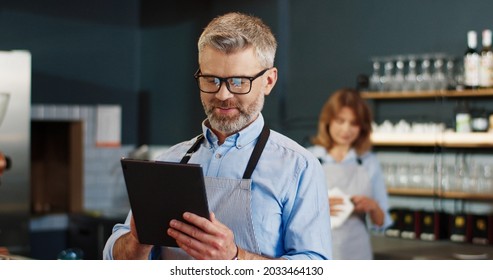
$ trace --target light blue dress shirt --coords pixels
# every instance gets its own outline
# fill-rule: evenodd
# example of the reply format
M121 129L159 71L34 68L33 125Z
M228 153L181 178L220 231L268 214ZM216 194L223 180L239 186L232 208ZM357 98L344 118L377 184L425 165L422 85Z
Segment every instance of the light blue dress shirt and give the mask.
M289 259L331 259L332 255L329 208L325 175L320 163L313 155L294 141L272 130L270 136L258 163L252 175L252 193L251 204L253 225L256 239L262 254L274 257L281 257ZM227 138L223 144L219 146L217 138L209 128L202 124L203 133L206 137L198 151L194 153L189 162L200 164L203 168L205 176L241 179L258 138L264 124L264 117L260 114L254 122L239 132ZM176 145L167 150L163 155L159 156L156 160L179 162L194 142L195 138ZM117 224L113 230L113 234L108 240L103 253L104 259L112 259L112 247L118 237L129 231L129 218L124 224Z

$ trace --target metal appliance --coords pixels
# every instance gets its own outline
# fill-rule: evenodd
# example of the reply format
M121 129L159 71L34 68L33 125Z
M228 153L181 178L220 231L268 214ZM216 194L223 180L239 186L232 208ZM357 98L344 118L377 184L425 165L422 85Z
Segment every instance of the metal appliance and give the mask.
M31 56L30 52L22 50L0 51L0 173L0 247L7 247L12 254L29 255L29 226L30 204L30 114L31 92Z
M0 93L0 126L2 122L7 110L10 97L10 93ZM4 171L10 169L11 165L11 158L3 154L1 150L0 151L0 186L1 184L1 177Z

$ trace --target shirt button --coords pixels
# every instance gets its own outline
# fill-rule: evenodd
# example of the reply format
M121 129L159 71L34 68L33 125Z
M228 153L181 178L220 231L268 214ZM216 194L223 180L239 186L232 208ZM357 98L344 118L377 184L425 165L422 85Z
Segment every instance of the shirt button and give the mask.
M222 157L222 155L218 153L218 155L217 153L215 157L218 159Z

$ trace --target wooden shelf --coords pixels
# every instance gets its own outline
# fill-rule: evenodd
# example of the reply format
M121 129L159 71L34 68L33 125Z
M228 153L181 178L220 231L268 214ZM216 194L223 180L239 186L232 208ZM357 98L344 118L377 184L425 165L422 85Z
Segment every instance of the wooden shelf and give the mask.
M489 148L493 147L493 132L484 132L464 133L446 132L433 134L429 133L428 134L408 133L382 133L376 132L371 135L372 144L375 146L439 146L444 147L467 148Z
M489 96L493 96L493 89L475 89L477 90L445 91L411 91L413 92L405 91L377 92L372 92L366 91L361 93L362 97L366 99L421 99L443 97L474 97Z
M493 148L493 132L456 133L451 132L423 133L387 133L375 132L370 136L373 146L426 147L474 148ZM435 99L439 98L470 97L493 97L493 89L484 89L453 91L430 91L408 92L361 92L362 97L366 99L385 99L389 100L406 99ZM390 187L388 190L389 195L402 196L431 197L449 199L493 201L493 193L482 194L480 193L448 192L438 189L397 188Z
M485 194L477 193L453 192L447 192L439 190L426 189L406 188L388 188L388 195L405 196L409 196L432 197L437 197L451 199L456 199L479 200L493 200L493 194L489 193Z

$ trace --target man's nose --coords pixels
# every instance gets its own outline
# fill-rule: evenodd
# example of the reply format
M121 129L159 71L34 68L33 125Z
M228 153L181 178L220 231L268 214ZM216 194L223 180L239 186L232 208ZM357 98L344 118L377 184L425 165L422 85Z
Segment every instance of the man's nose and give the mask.
M220 100L226 100L233 97L233 95L228 89L225 81L222 81L220 87L219 91L215 94L215 97Z

